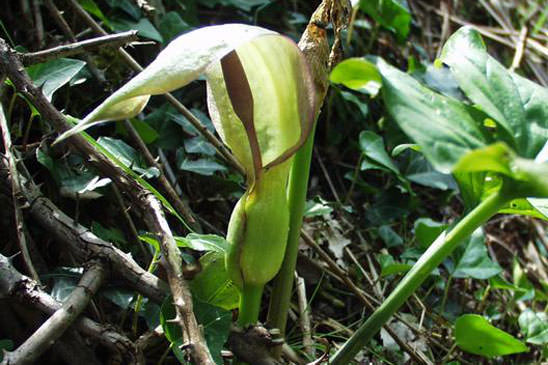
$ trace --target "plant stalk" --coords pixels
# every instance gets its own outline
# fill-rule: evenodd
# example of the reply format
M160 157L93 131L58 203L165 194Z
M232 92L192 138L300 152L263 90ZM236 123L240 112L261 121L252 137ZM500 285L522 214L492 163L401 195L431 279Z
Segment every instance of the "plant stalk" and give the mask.
M250 285L244 283L244 284L240 298L239 312L238 319L238 325L243 328L247 327L249 325L254 325L257 323L261 306L262 295L264 287L263 285L257 286Z
M505 193L504 188L494 193L481 203L468 214L448 233L442 233L427 250L389 296L381 305L354 334L337 352L331 360L331 365L344 365L349 364L359 351L370 342L380 329L405 302L425 280L430 274L458 245L491 217L497 213L505 204L513 198L512 194Z
M272 328L278 328L282 337L285 335L286 324L292 292L297 258L300 233L302 223L309 177L310 166L312 155L314 140L315 129L316 123L313 128L306 142L301 149L297 151L291 168L288 187L288 201L290 216L290 224L286 249L283 263L279 272L275 279L270 301L267 322L268 326ZM275 351L281 351L281 346L275 348Z

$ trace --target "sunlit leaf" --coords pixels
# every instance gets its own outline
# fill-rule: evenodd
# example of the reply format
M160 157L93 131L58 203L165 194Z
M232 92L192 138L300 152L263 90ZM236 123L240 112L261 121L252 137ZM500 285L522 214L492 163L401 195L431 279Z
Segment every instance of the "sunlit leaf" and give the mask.
M339 63L332 71L330 75L330 82L339 83L351 89L363 92L375 96L378 92L381 86L382 82L381 78L374 64L362 58L349 58Z
M456 322L455 327L455 336L457 345L463 350L470 353L487 357L489 358L528 351L528 348L520 341L515 338L511 335L491 325L484 317L473 314L467 314L459 317Z

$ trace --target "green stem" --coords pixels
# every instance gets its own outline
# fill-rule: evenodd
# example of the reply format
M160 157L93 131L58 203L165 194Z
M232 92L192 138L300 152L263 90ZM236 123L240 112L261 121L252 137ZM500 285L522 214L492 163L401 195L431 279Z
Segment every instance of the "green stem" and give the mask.
M141 308L143 300L143 295L139 294L136 301L134 315L132 323L132 330L134 335L136 336L137 334L137 328L139 315ZM155 271L157 262L158 262L159 257L160 253L160 250L155 250L154 253L153 257L151 261L147 270L147 272L152 273Z
M300 150L296 153L291 169L288 187L288 201L290 216L290 225L287 244L283 263L279 272L275 279L270 301L267 322L268 326L272 328L278 328L282 337L285 333L287 319L293 286L298 250L299 239L301 230L305 205L306 195L308 188L309 173L314 140L315 124L306 142ZM277 346L275 351L281 350L281 346Z
M244 283L240 299L239 313L238 320L238 325L241 327L245 327L249 325L255 325L258 320L260 310L262 294L263 292L264 286L260 285L260 286L247 285Z
M499 190L482 202L459 222L448 234L442 233L421 257L390 295L381 305L354 334L337 352L332 359L331 365L347 365L363 347L377 334L380 329L405 302L424 281L430 274L460 243L502 208L512 197Z

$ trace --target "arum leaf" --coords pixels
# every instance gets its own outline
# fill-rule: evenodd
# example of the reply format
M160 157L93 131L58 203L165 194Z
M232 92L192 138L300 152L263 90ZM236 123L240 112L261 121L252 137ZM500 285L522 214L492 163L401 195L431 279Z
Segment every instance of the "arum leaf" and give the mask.
M502 128L498 128L499 138L503 140L522 157L531 158L535 157L548 138L548 91L542 87L509 71L492 57L488 55L486 48L478 32L470 27L463 27L450 37L443 49L442 60L449 65L461 88L472 101L480 106Z
M208 82L208 105L211 117L218 133L250 175L259 168L259 162L253 163L253 154L250 145L255 143L246 130L253 124L257 142L262 159L261 168L269 168L288 160L306 140L311 129L315 110L315 96L313 83L304 56L293 41L268 30L257 27L238 24L206 27L182 35L169 44L147 68L108 98L85 118L81 124L59 136L57 142L86 128L94 123L109 120L119 120L134 116L143 109L151 95L162 94L184 86L204 73Z
M489 358L499 356L528 351L528 348L523 343L504 331L492 326L486 319L479 315L471 314L467 314L459 317L456 322L455 329L456 344L463 350L470 353L484 356Z
M275 33L262 28L238 24L228 24L219 26L205 27L185 34L172 41L157 57L148 67L109 97L86 117L75 129L66 132L58 138L57 142L81 131L88 127L81 127L95 122L114 120L121 120L135 116L143 109L151 95L163 94L183 86L199 77L211 63L221 58L242 44L262 35Z
M388 111L404 132L408 135L420 146L422 151L427 158L438 171L445 173L450 173L454 165L463 155L474 149L484 147L487 139L479 125L478 119L480 113L456 100L431 91L409 75L389 65L381 59L377 59L376 63L383 80L382 92Z

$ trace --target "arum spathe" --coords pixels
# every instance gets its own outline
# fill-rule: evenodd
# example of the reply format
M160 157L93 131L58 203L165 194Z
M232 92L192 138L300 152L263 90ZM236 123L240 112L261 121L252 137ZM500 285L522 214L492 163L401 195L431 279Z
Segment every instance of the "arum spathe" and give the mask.
M288 38L263 28L238 24L231 24L202 28L182 35L169 44L148 67L109 97L76 126L59 137L57 142L81 131L94 124L110 120L121 120L135 116L143 110L151 95L163 94L186 85L203 74L206 78L208 107L211 118L219 135L245 169L248 187L233 211L229 225L227 239L232 244L227 259L227 268L231 277L242 291L240 323L245 324L256 321L263 285L277 274L283 259L288 230L289 214L286 197L286 189L291 157L306 140L312 127L315 102L314 88L305 59L295 43Z

